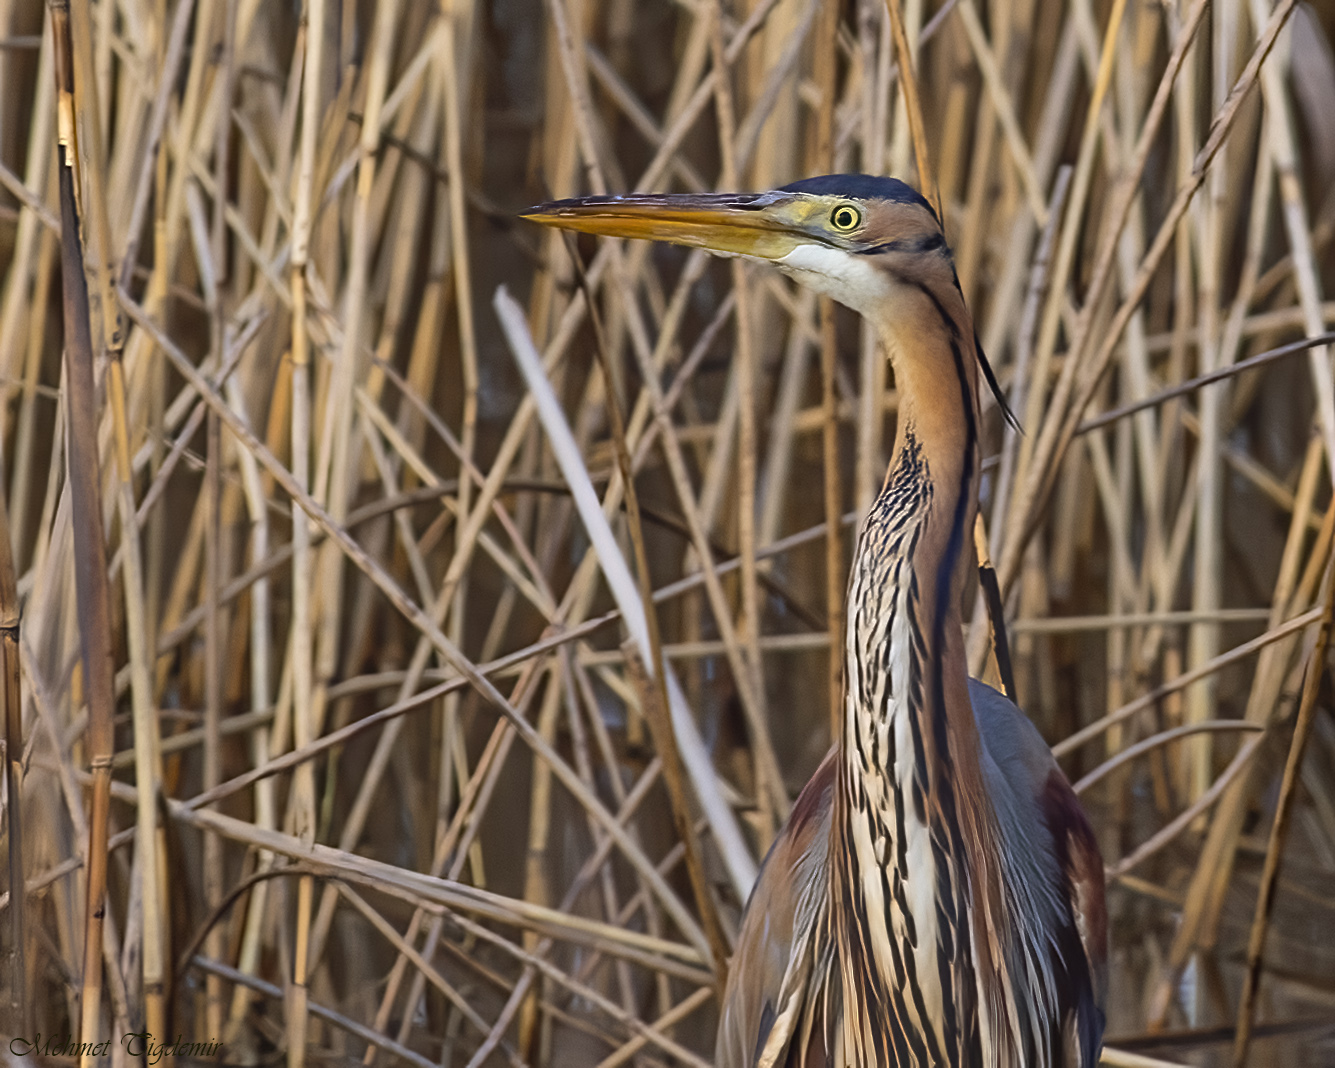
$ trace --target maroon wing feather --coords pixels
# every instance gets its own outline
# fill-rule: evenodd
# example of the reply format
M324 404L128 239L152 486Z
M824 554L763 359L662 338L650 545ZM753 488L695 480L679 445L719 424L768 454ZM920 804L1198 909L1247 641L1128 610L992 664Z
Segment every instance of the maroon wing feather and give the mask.
M1071 786L1060 770L1054 767L1044 786L1042 801L1046 822L1053 839L1054 852L1063 876L1072 916L1088 967L1090 1004L1078 1007L1074 1038L1076 1047L1082 1055L1079 1063L1092 1065L1097 1058L1102 1035L1107 984L1107 952L1108 938L1104 866L1093 830Z
M830 816L836 765L835 751L830 752L797 798L787 822L770 849L746 907L724 997L716 1047L716 1068L754 1068L770 1039L783 1042L784 1052L772 1062L779 1065L804 1063L808 1068L823 1068L823 1040L813 1041L806 1057L800 1057L793 1041L801 1021L813 962L814 932L824 907Z

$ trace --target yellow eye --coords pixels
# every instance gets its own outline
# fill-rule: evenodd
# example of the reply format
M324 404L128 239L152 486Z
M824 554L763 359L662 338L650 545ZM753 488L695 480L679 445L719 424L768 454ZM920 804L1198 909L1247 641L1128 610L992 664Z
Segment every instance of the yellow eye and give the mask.
M862 219L861 212L854 206L847 204L843 204L834 208L830 216L831 225L838 231L846 233L855 230L861 225Z

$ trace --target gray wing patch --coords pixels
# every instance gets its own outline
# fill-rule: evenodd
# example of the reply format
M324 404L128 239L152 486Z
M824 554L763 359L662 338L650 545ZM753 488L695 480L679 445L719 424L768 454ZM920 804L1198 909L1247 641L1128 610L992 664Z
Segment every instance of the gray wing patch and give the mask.
M773 1002L767 998L763 1005L755 1047L752 1056L752 1062L755 1063L759 1061L776 1018Z

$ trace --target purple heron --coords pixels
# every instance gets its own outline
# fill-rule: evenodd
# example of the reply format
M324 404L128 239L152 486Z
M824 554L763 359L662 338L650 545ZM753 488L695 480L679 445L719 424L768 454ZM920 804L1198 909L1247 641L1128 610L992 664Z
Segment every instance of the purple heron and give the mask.
M848 588L841 737L799 797L768 855L746 908L721 1010L716 1057L718 1068L880 1068L884 1066L1091 1067L1098 1061L1104 1023L1107 933L1103 867L1095 837L1074 793L1037 730L1011 700L967 675L960 603L970 567L980 465L979 369L998 391L976 335L937 216L924 198L900 180L862 175L829 175L758 194L600 196L544 204L524 214L541 223L595 234L655 239L773 264L797 281L854 309L871 323L892 365L900 402L892 462L859 535Z

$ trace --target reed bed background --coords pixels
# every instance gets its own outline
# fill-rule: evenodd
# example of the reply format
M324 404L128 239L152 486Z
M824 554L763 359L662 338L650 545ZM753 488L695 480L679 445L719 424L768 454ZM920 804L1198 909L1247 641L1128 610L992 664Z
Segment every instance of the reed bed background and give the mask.
M897 401L884 361L857 320L768 272L647 245L566 241L515 219L526 204L590 191L767 188L813 173L861 170L923 181L938 198L981 338L1024 431L1009 430L989 397L981 546L997 567L1019 697L1082 791L1108 862L1112 946L1109 1063L1335 1065L1335 736L1326 638L1331 619L1335 381L1326 347L1271 352L1335 321L1335 8L1283 0L905 0L899 48L884 0L538 0L260 3L248 0L0 0L0 439L4 460L0 585L6 774L3 1032L111 1039L111 1063L126 1064L125 1032L221 1045L226 1063L710 1065L718 982L755 865L828 744L843 591L855 523L883 475ZM996 678L982 595L968 631L974 671ZM929 166L914 156L907 88L917 87Z

